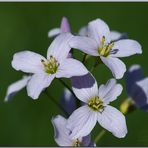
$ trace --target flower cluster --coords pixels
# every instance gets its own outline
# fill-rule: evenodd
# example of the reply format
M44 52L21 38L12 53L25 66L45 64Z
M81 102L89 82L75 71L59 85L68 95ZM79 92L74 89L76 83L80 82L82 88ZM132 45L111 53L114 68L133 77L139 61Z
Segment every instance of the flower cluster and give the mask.
M54 28L48 32L48 37L54 39L48 48L46 57L31 51L24 51L13 54L12 66L15 70L24 72L30 75L24 75L22 79L14 83L9 86L6 94L5 101L10 100L15 93L26 87L28 96L34 99L38 99L41 92L47 93L47 89L52 83L53 79L58 78L65 88L62 98L57 103L61 110L61 115L63 112L63 116L59 115L52 117L51 121L53 125L55 134L55 141L60 146L96 146L96 141L91 140L91 132L97 123L106 130L112 133L116 138L124 138L128 132L125 117L123 113L129 112L129 106L134 106L142 109L146 111L148 110L148 78L144 78L141 67L138 65L133 65L126 73L126 66L119 58L132 56L133 55L142 53L141 45L136 41L128 38L126 34L115 31L111 31L106 23L102 19L97 19L90 22L85 26L80 29L78 33L74 33L72 32L67 18L63 17L59 28ZM108 67L112 74L113 78L107 80L106 84L102 84L98 86L97 81L92 73L94 68L98 69L97 66L102 63ZM115 101L122 92L123 88L121 84L117 83L117 79L122 79L125 73L125 75L128 98L123 103L120 108L120 111L110 105L110 102ZM72 54L78 50L81 51L82 61L77 60ZM89 58L93 58L95 62L91 69L88 68L86 62ZM61 78L68 78L71 82L71 87L66 84Z

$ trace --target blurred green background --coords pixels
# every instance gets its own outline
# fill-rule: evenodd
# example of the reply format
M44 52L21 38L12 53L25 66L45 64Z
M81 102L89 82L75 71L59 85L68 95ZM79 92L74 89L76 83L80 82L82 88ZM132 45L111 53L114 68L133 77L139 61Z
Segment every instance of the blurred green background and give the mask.
M111 30L117 30L121 32L127 32L129 37L129 38L137 40L140 42L143 48L143 54L122 59L127 64L127 68L134 63L141 64L144 69L145 75L148 75L147 63L148 51L148 3L103 3L99 2L89 3L84 2L60 3L51 2L47 3L18 3L0 3L0 61L1 65L0 78L0 146L57 146L54 140L53 128L50 120L53 115L61 114L60 110L53 104L51 100L42 93L38 100L33 100L27 96L25 88L20 92L8 103L4 103L4 98L8 85L22 77L23 73L15 71L11 66L11 61L14 53L24 50L31 50L39 53L43 55L46 55L47 48L52 40L47 37L47 33L51 28L58 27L63 16L68 17L73 32L77 32L81 26L85 25L90 21L97 18L101 18L107 22ZM128 135L123 139L117 139L108 132L106 134L98 144L98 146L148 146L148 113L138 110L127 116ZM93 73L99 83L105 83L112 75L106 66L100 65ZM59 100L63 90L63 86L55 79L49 90L54 97ZM113 102L112 105L118 108L123 99L127 98L125 88L122 94L117 101ZM93 131L93 138L102 130L98 123ZM125 87L124 80L120 80L121 82Z

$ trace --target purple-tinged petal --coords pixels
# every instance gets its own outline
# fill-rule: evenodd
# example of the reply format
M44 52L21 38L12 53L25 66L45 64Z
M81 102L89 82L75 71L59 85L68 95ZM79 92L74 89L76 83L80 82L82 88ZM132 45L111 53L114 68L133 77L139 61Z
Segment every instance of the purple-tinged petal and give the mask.
M60 34L61 32L60 33L60 28L55 28L51 29L48 33L48 37L51 38L56 36Z
M100 57L103 62L111 71L113 75L116 79L121 79L123 76L126 70L126 66L125 65L122 61L117 58L109 57L110 56L106 57Z
M73 132L70 135L71 138L74 139L81 137L87 136L91 132L95 125L97 120L97 112L95 112L89 109L87 105L85 105L81 107L74 111L67 121L67 128L71 130Z
M85 26L81 28L80 29L78 34L81 36L88 36L88 28L89 27Z
M115 108L111 106L107 105L104 109L105 110L101 113L98 113L98 121L101 126L112 133L115 136L119 138L124 138L126 136L127 132L126 121L124 116L120 111Z
M144 109L142 110L148 111L148 77L146 78L145 78L139 81L135 82L135 84L133 84L133 88L131 92L129 97L131 97L135 103L135 105L139 108Z
M89 99L98 95L98 86L96 81L94 77L89 73L86 74L86 75L74 77L71 78L72 84L72 88L74 92L77 97L77 98L86 103L87 103L88 99Z
M89 21L88 28L88 36L89 36L94 39L95 39L98 44L100 45L100 43L102 39L103 35L105 38L105 44L110 43L111 39L110 38L110 31L108 26L104 21L100 19L95 19L97 20L94 20L90 22Z
M71 131L66 128L66 124L67 120L63 117L59 115L57 116L52 118L52 121L51 119L54 129L54 138L56 142L59 146L72 146L72 141L69 136L70 132Z
M54 39L54 40L49 47L47 53L47 60L51 55L55 58L56 58L57 61L60 62L64 59L67 58L68 54L70 51L71 47L69 45L69 41L73 36L72 34L68 33L63 33L61 34Z
M6 95L4 101L6 102L10 100L14 95L25 87L26 87L27 84L31 77L32 76L23 76L23 78L13 83L8 87Z
M97 49L98 49L98 45L96 41L94 39L87 37L75 36L72 38L71 39L69 43L71 47L72 48L79 49L81 51L90 55L97 56L99 55Z
M110 56L115 57L126 57L136 54L142 54L142 51L141 46L137 41L128 39L122 39L124 40L120 40L116 42L114 42L114 45L112 50L114 50L112 51L116 50L118 51L112 54L110 54Z
M144 74L143 70L140 65L135 64L131 66L125 74L126 85L127 93L130 97L131 96L131 92L135 90L133 90L133 86L136 82L137 81L142 80L144 78Z
M69 90L65 88L62 96L60 100L60 103L61 105L69 115L76 109L76 99L73 95Z
M63 60L59 67L57 72L56 75L57 78L66 77L64 78L69 78L73 76L80 76L84 75L88 73L88 71L84 65L80 62L77 60L70 58L66 58L68 59Z
M21 52L15 53L13 57L12 63L12 67L17 70L19 71L20 70L24 72L31 73L39 73L43 71L44 69L44 68L41 62L42 58L43 60L47 60L44 57L36 53L29 51L23 51Z
M28 81L27 90L28 96L29 96L34 99L38 99L39 96L42 91L50 85L52 81L55 77L54 73L53 75L47 75L46 73L42 73L40 74L34 74L31 78L29 82Z
M123 39L128 39L128 37L126 33L121 33L117 31L111 31L110 36L111 34L111 41L117 41Z
M105 104L108 104L116 99L121 93L123 89L121 85L116 83L116 80L114 79L110 79L110 81L109 79L105 85L101 85L99 88L99 96L103 101Z
M60 27L61 33L70 32L70 26L67 18L65 17L63 17L61 22L61 26Z

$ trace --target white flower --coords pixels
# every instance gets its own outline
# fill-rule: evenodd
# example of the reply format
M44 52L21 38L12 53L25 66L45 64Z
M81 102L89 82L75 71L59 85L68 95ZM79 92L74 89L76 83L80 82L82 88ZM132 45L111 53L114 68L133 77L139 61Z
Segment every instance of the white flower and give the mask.
M64 33L55 38L55 39L51 44L48 49L47 54L47 58L45 58L41 55L30 51L25 51L17 53L14 55L12 63L12 67L17 70L21 70L21 71L29 73L33 73L32 77L27 86L27 89L28 95L34 99L37 99L42 90L48 87L51 83L54 78L60 78L62 77L69 78L73 76L77 76L85 74L89 72L87 70L82 63L77 60L71 58L67 58L69 52L71 48L70 47L68 43L72 36L70 33Z
M99 56L100 58L103 62L111 71L113 75L116 79L118 79L122 78L126 70L126 66L125 65L122 61L117 58L120 57L127 57L136 54L140 54L142 53L141 46L137 41L128 39L123 39L118 41L112 42L111 41L111 34L108 26L105 22L100 19L95 19L97 20L91 21L88 25L88 37L83 36L76 36L71 39L70 44L72 48L75 48L80 50L90 55L95 56Z
M142 69L140 65L132 65L128 70L125 76L126 80L126 84L127 92L129 98L132 99L132 100L136 106L137 107L144 110L144 111L148 111L148 77L144 77L144 74Z
M69 118L67 122L67 128L71 130L72 132L70 136L74 138L82 137L87 135L91 132L95 125L97 121L101 126L109 131L115 136L119 138L123 138L127 134L127 130L125 118L123 114L115 108L109 105L108 104L113 101L120 95L122 91L122 87L120 84L116 84L116 80L114 79L110 79L105 85L101 85L98 90L98 86L95 80L94 83L91 87L86 87L87 85L89 86L90 84L86 85L87 81L88 80L82 77L79 80L79 77L76 77L72 79L73 90L78 99L86 103L85 105L75 110ZM74 83L79 83L79 88L76 86L78 85ZM85 82L85 87L82 86Z
M121 33L117 31L111 31L110 34L111 41L115 41L123 39L127 39L127 34L125 33ZM81 28L80 29L78 34L81 36L87 36L85 37L89 36L88 27L89 26L84 26Z
M63 17L61 21L61 24L60 28L55 28L51 29L48 33L48 36L49 38L54 37L62 33L70 32L70 26L67 18L65 17Z
M6 102L10 100L14 95L25 87L26 87L29 80L30 80L31 76L23 76L23 78L22 79L17 81L13 83L8 87L6 95L4 101Z
M90 135L89 135L85 137L74 139L70 138L69 134L70 134L71 131L66 128L67 121L68 120L63 117L59 115L53 118L52 119L52 123L54 127L54 131L55 135L54 137L56 142L59 146L94 146L94 144L91 140L91 139Z

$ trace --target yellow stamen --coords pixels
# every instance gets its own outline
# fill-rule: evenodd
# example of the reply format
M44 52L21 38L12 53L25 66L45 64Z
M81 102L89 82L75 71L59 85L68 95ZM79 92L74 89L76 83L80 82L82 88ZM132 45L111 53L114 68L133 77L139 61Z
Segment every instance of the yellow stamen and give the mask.
M54 57L52 55L49 57L50 58L46 60L46 61L42 59L41 58L41 62L43 65L46 73L51 74L57 73L56 72L57 70L59 65Z
M98 97L92 97L94 98L90 98L88 101L88 107L94 111L100 111L104 108L103 103L103 101Z
M108 44L105 44L105 36L103 36L101 40L101 44L99 48L98 49L99 54L102 56L107 57L110 53L110 52L112 49L114 45L114 43L113 42Z

